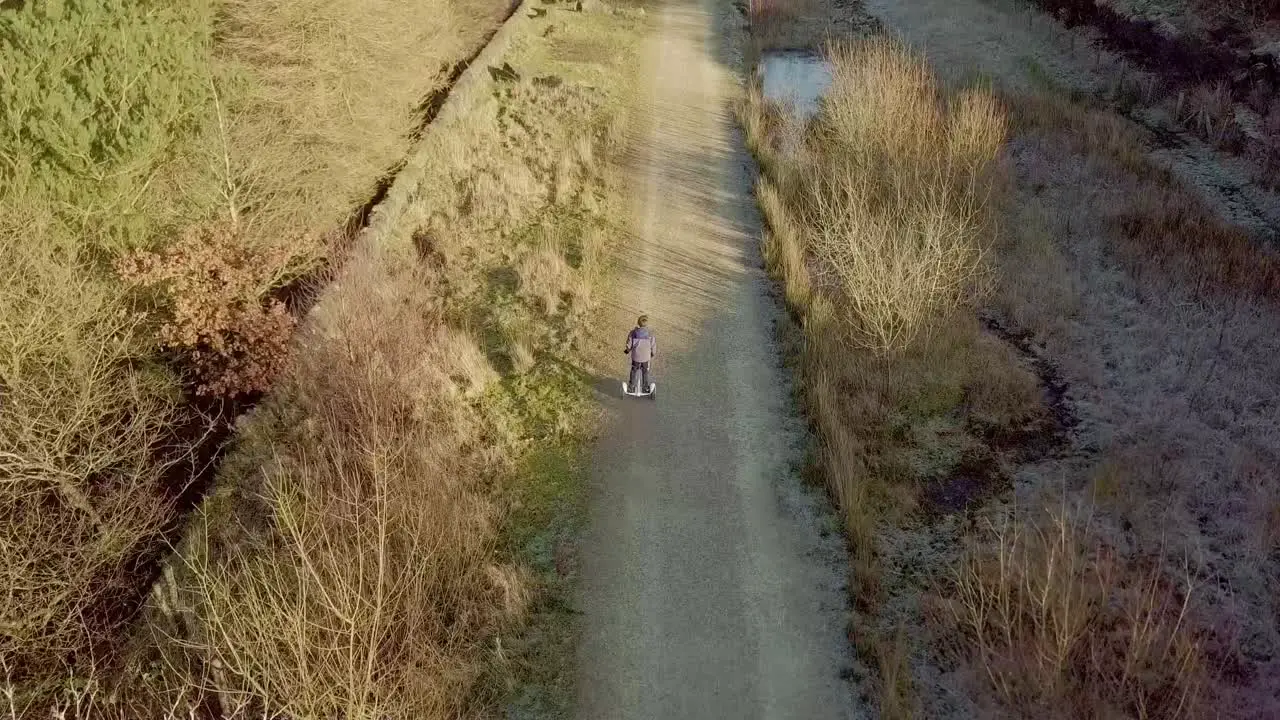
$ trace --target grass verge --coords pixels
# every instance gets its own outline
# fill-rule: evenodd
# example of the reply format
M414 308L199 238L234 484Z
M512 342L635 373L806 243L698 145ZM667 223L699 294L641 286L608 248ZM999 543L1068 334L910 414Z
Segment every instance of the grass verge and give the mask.
M753 149L764 169L758 193L768 226L763 250L769 270L782 282L789 307L803 328L802 373L807 407L821 439L820 468L845 517L853 555L854 635L861 655L879 670L880 709L894 717L909 717L914 709L903 639L873 622L886 600L879 546L884 526L904 522L918 508L949 502L969 503L973 497L948 497L945 488L962 466L981 465L981 444L966 431L966 416L983 417L1005 424L1025 422L1039 411L1034 378L1025 372L1005 378L979 369L1008 361L964 311L983 289L995 232L992 199L987 193L1005 126L992 96L976 90L950 99L937 85L924 62L889 40L877 40L828 50L834 80L817 117L805 124L765 103L754 87L740 111ZM978 477L968 493L991 492Z

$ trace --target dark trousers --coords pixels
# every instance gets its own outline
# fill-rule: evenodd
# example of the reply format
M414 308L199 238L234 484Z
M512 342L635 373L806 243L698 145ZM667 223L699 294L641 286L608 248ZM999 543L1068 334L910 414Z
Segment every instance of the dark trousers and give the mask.
M648 392L650 386L649 375L649 362L641 362L633 361L630 376L629 389L633 392ZM642 380L643 384L637 384Z

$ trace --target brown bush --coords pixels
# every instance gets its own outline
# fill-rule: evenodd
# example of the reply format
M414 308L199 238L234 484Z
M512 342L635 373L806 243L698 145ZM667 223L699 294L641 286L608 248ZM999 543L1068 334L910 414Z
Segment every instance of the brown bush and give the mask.
M751 34L757 50L776 49L816 49L816 42L826 35L825 29L832 13L831 5L823 0L748 0L746 10L749 17Z
M815 3L810 0L748 0L748 10L752 26L757 32L766 32L773 27L789 22L793 22L797 19L813 11Z
M1188 284L1200 294L1222 293L1229 295L1240 293L1270 300L1280 299L1280 265L1269 255L1259 252L1255 242L1246 232L1222 222L1198 199L1170 181L1151 183L1116 217L1120 237L1126 241L1118 253L1133 273L1140 277L1150 277L1152 266Z
M1024 135L1040 135L1094 161L1113 177L1133 184L1127 192L1116 195L1108 214L1118 233L1117 255L1134 276L1161 283L1173 278L1200 294L1243 294L1271 300L1280 299L1280 263L1264 252L1259 252L1255 239L1244 230L1224 222L1201 198L1190 192L1168 170L1158 166L1146 153L1140 127L1112 113L1090 109L1063 99L1040 95L1005 97L1018 131Z
M147 313L159 321L157 333L162 348L178 353L193 374L198 394L229 397L264 391L284 367L295 321L282 302L266 295L281 283L291 258L289 251L280 247L261 249L243 242L236 233L220 228L200 228L189 231L178 241L158 252L137 251L123 258L116 268L125 281L153 292L154 308Z
M1175 115L1183 125L1214 145L1227 148L1240 148L1245 142L1235 116L1235 102L1229 85L1223 81L1213 86L1200 85L1188 94L1179 95L1175 107Z
M1258 23L1280 18L1280 0L1195 0L1193 6L1196 12L1212 18Z

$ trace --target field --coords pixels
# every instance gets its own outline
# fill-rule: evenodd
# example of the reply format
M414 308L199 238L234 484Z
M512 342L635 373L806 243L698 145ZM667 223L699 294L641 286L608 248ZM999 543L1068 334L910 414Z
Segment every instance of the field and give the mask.
M1276 262L1256 233L1221 216L1211 193L1165 162L1149 129L1115 112L1101 95L1063 91L1063 82L1041 83L1010 55L986 53L986 68L964 67L969 37L986 31L940 7L885 12L909 38L928 37L928 56L884 36L835 43L825 49L835 77L818 114L806 123L751 90L739 114L763 169L757 196L767 219L765 256L796 319L795 339L806 407L821 440L815 468L845 512L853 574L851 638L863 661L860 683L884 717L1260 717L1273 715L1274 599L1265 590L1276 578L1276 399L1267 378L1275 375ZM764 50L785 27L756 35ZM946 59L941 81L929 62Z
M637 31L625 14L556 13L560 38L519 38L507 60L540 74L469 90L469 122L453 117L451 130L424 130L452 81L509 10L496 2L306 0L198 2L179 6L85 0L0 9L0 95L6 118L0 138L0 334L5 361L0 373L3 552L7 577L0 648L7 708L16 716L244 716L269 710L303 716L400 712L438 717L470 703L497 702L515 671L494 665L486 643L541 602L532 563L515 539L560 527L540 494L571 491L572 450L584 405L572 365L533 361L568 348L605 264L608 157L622 142L623 90L594 94L583 83L616 85L626 43L603 55L562 61L545 47L581 41L584 26L629 37ZM285 622L344 618L345 655L282 650L277 633L322 631ZM526 457L530 437L550 442L567 460ZM554 112L571 110L595 120L570 132ZM166 544L182 539L180 558L159 563ZM525 161L497 161L514 148Z

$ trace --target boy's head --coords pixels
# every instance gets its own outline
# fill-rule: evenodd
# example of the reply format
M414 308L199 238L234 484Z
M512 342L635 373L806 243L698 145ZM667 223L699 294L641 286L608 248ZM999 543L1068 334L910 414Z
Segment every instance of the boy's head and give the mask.
M640 327L646 327L648 319L647 315L640 315L637 320L637 325Z

